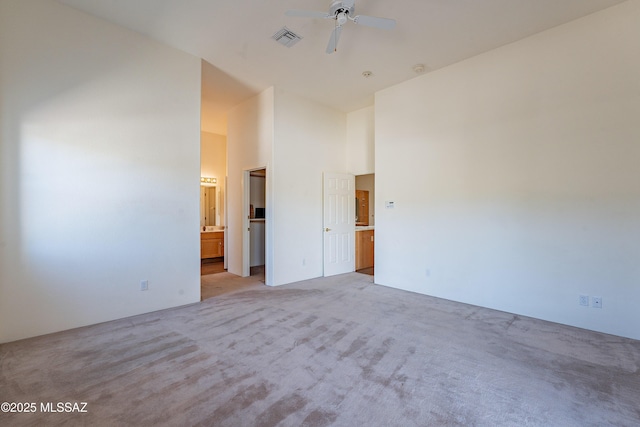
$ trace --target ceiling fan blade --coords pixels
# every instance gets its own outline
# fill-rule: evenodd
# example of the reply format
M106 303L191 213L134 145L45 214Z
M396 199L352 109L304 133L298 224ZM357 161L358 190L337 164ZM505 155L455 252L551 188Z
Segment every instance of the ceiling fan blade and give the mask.
M354 6L355 2L355 0L344 0L342 1L342 5L345 9L349 9Z
M315 11L303 10L287 10L284 15L291 16L300 17L323 18L328 18L331 16L326 12Z
M336 26L332 32L331 36L328 43L326 51L327 54L331 54L337 50L337 45L341 34L342 28L342 26Z
M393 19L375 17L363 15L358 15L353 18L353 22L357 24L389 30L394 28L397 22Z

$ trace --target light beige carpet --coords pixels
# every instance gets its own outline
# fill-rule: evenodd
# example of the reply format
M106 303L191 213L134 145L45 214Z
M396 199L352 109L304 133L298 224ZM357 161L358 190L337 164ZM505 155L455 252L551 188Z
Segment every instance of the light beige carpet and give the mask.
M204 300L226 294L253 289L259 289L265 286L264 275L264 268L252 267L252 276L246 277L240 277L225 271L213 274L205 275L201 276L201 300Z
M86 413L64 413L0 414L0 426L101 425L327 426L427 426L436 425L493 426L640 426L640 342L373 285L371 277L355 273L272 288L262 286L209 299L202 303L12 343L0 346L0 401L33 402L87 402Z

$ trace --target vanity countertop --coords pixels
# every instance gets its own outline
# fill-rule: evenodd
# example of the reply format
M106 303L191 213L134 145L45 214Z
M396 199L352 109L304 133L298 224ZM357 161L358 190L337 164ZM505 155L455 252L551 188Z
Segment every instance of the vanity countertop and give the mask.
M205 229L200 228L200 232L203 233L220 232L224 232L224 226L206 226Z

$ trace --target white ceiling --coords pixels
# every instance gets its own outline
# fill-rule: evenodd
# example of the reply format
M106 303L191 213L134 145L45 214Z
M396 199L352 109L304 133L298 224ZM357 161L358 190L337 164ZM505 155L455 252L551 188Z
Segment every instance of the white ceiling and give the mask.
M64 3L143 34L204 59L208 62L203 69L203 130L226 135L226 111L250 96L271 86L276 86L346 112L372 105L374 92L417 76L412 67L416 64L424 64L427 72L432 71L619 3L626 0L356 0L356 14L394 18L397 22L396 28L390 31L360 26L350 22L346 24L336 53L328 55L325 50L333 25L331 20L284 16L287 9L328 10L331 0L57 0ZM284 25L304 38L294 46L287 49L270 37ZM367 79L362 76L363 71L373 71L373 76Z

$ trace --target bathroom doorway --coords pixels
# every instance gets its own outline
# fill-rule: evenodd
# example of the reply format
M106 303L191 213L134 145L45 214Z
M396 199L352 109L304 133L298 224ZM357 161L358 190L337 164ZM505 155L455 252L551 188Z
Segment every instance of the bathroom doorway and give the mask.
M227 145L226 136L201 131L200 179L200 252L201 277L216 273L224 272L227 268L228 259L225 249L227 245L227 178Z
M224 249L225 245L225 228L223 220L219 213L226 211L222 206L222 196L223 192L218 190L217 178L213 184L213 178L201 178L200 197L200 234L201 276L224 272L226 268L226 261Z

